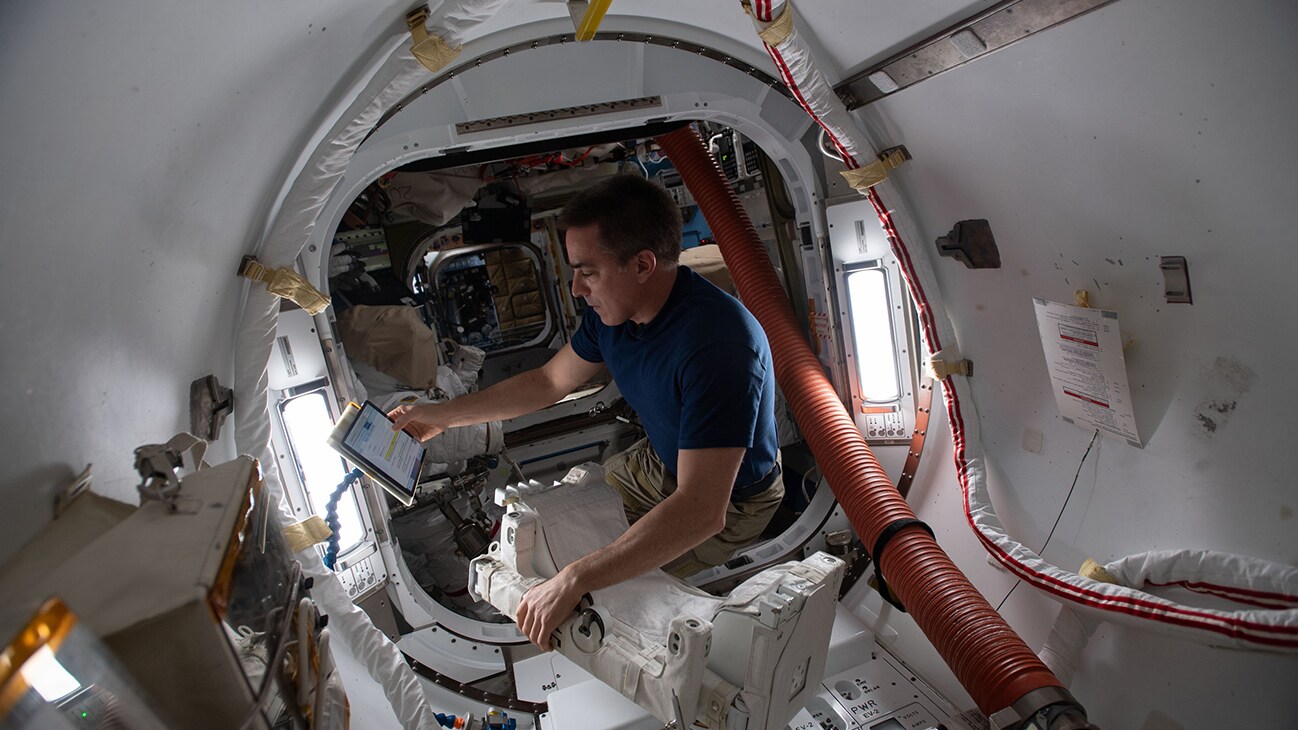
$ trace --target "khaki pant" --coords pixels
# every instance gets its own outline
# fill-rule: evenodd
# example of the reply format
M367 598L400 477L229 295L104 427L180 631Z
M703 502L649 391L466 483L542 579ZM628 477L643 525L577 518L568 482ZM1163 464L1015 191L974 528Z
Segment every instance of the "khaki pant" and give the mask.
M728 504L724 530L661 568L678 577L685 577L710 567L722 564L731 558L735 551L752 543L759 537L782 501L784 490L781 474L768 489L750 498ZM621 494L628 522L634 522L676 490L676 478L667 470L647 439L642 439L626 450L612 457L604 464L606 481Z

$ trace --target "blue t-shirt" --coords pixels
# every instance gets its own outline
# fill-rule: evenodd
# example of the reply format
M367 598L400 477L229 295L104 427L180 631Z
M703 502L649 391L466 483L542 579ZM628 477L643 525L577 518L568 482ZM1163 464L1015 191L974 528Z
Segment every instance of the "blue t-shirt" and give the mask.
M638 414L651 443L671 474L676 474L679 449L742 447L747 449L734 486L749 486L766 475L774 467L778 445L774 415L774 373L768 340L755 319L740 302L685 266L679 266L674 286L662 310L644 327L629 321L613 328L603 324L596 313L588 309L571 343L576 354L588 362L605 362L625 399Z

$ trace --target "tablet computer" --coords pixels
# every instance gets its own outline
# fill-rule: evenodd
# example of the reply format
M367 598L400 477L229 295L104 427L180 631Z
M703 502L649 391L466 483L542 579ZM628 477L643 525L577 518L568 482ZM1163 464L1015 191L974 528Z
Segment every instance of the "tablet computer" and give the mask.
M350 403L328 439L329 444L383 487L395 498L407 506L414 502L415 489L427 449L414 437L404 431L393 431L394 422L381 410L368 400L361 407Z

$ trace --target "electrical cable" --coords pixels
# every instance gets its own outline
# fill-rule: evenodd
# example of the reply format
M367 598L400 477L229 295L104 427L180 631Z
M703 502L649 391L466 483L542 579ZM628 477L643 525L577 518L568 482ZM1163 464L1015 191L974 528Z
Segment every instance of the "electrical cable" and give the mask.
M1096 428L1078 466L1073 480L1064 502L1038 555L1043 554L1051 539L1067 507L1080 476L1080 472L1099 436L1099 430ZM996 607L998 613L1017 587L1023 582L1019 579Z
M801 493L805 502L809 505L812 500L812 495L807 492L808 484L818 487L820 480L818 472L820 472L819 465L813 463L807 474L803 475L801 482ZM813 479L813 475L817 477Z
M651 177L646 165L639 159L638 155L632 155L627 157L625 161L628 162L634 162L637 168L646 180L650 180Z
M837 161L842 162L842 155L827 145L826 130L822 127L819 132L818 137L818 146L823 155L828 158Z

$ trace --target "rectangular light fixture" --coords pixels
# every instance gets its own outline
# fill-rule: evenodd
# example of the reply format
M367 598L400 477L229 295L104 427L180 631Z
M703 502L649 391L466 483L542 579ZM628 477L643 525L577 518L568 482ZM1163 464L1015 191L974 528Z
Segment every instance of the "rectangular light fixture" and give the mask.
M861 399L866 403L895 403L902 395L887 278L884 269L871 267L849 272L846 276L848 303L852 327L853 347L855 354Z
M315 391L283 401L280 408L292 455L296 461L311 512L323 517L330 494L342 481L348 470L338 453L327 445L326 439L335 425L323 391ZM349 492L340 499L337 512L339 521L340 555L343 555L363 542L365 534L364 526L359 513L359 505L355 494Z

